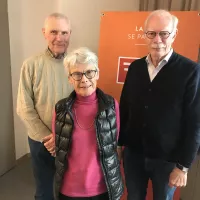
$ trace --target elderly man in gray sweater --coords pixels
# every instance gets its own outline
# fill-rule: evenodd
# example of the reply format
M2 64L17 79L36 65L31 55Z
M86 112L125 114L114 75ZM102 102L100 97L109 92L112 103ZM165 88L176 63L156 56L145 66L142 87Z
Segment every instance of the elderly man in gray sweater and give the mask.
M55 148L54 139L51 128L52 114L56 102L65 97L72 91L72 88L68 85L67 76L64 69L63 63L63 59L66 53L68 47L71 34L71 28L69 19L65 15L58 13L53 13L46 18L42 31L48 45L46 51L38 55L28 58L22 65L18 91L17 108L17 113L24 122L28 131L28 139L29 143L33 170L36 186L35 200L53 200L53 179L55 171L54 160Z

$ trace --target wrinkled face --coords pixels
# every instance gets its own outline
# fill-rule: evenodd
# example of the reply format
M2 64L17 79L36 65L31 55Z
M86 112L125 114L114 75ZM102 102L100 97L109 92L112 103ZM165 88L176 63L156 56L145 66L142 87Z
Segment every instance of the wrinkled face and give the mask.
M57 18L53 18L53 17L48 20L46 25L45 28L42 29L43 33L44 36L48 44L49 49L51 50L53 54L57 56L58 55L65 53L68 47L71 33L70 25L68 23L65 19Z
M149 20L145 30L147 34L147 32L152 31L157 33L156 35L153 39L149 39L146 34L146 41L151 57L156 57L161 58L167 54L169 52L174 41L176 36L176 30L173 29L173 23L171 19L171 18L162 17L156 16L152 16ZM162 38L166 32L169 32L170 33L168 38ZM160 36L159 34L160 32Z
M69 81L72 85L73 86L76 93L77 94L83 96L87 96L91 95L95 90L96 92L97 83L98 77L99 79L99 74L94 66L82 64L77 64L76 66L71 68L69 74ZM86 73L86 75L83 75L80 73ZM85 77L88 76L89 78ZM82 79L81 77L82 76ZM92 77L94 78L91 78ZM74 80L75 79L77 80ZM78 80L79 79L81 80Z

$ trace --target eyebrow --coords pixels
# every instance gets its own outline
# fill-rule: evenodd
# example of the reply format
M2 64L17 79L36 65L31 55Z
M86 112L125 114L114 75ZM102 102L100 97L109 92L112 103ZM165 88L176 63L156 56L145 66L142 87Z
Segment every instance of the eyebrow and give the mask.
M61 33L67 32L67 33L71 31L67 30L61 30L63 31L59 30L53 29L49 31L52 32L63 32Z

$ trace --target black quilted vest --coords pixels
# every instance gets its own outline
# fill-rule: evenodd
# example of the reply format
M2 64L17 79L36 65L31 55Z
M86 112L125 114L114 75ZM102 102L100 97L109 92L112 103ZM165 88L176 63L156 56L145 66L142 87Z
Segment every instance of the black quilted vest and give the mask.
M120 171L120 166L117 154L117 140L116 142L117 133L116 116L114 99L110 96L105 94L99 89L97 89L98 107L98 111L95 122L96 133L96 137L100 156L100 160L102 169L105 179L110 200L119 200L123 192L123 186L122 179ZM54 189L55 199L59 200L59 192L61 187L64 174L68 167L67 160L67 156L70 150L70 144L73 131L74 121L73 122L72 106L75 100L76 95L73 91L69 97L61 100L56 104L56 122L55 126L56 140L56 160L55 158L56 169L54 185Z

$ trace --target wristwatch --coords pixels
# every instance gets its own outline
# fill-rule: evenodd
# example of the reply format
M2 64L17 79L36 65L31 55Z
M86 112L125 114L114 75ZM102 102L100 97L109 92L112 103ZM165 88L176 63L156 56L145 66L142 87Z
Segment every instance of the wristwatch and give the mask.
M176 165L177 168L186 173L189 171L189 168L187 168L183 166L178 163Z

